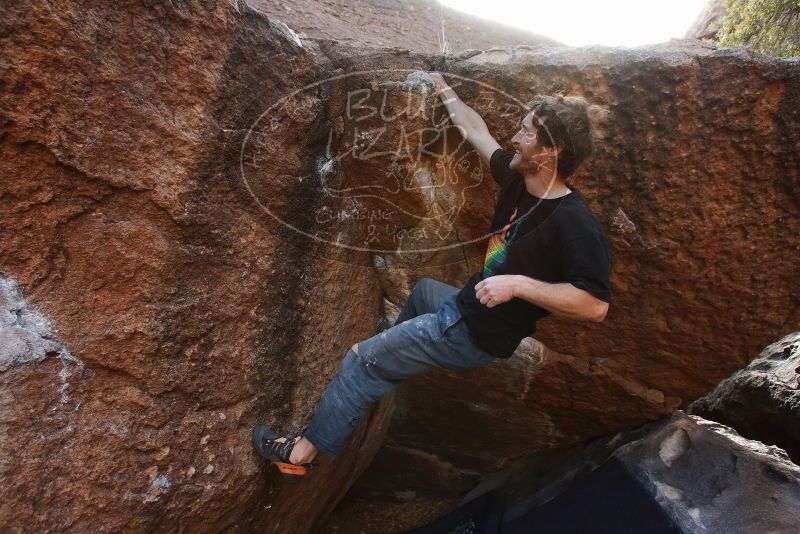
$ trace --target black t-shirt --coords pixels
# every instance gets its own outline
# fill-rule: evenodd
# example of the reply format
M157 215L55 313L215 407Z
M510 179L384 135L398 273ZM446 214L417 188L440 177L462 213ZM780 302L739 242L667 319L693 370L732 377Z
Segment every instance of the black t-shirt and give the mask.
M516 297L505 303L488 308L475 297L475 285L488 276L507 274L519 274L550 283L568 282L606 302L610 301L609 279L611 264L608 242L601 224L595 217L582 194L575 188L568 194L558 198L544 199L533 196L526 190L523 175L508 168L514 152L498 149L490 157L491 174L501 187L490 231L492 232L482 272L474 274L458 294L457 303L467 324L473 342L482 349L498 358L509 358L523 338L532 335L536 329L536 321L547 316L550 312L532 303Z

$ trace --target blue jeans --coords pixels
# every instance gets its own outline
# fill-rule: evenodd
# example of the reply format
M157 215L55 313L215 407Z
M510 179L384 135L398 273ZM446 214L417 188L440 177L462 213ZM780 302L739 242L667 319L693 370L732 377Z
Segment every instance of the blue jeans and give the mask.
M394 326L358 344L358 354L348 348L338 373L328 386L318 409L304 435L323 455L337 456L341 450L345 440L370 406L405 379L433 368L463 369L484 367L494 360L492 356L474 345L469 337L467 327L455 302L458 288L430 279L422 279L417 283L397 319Z

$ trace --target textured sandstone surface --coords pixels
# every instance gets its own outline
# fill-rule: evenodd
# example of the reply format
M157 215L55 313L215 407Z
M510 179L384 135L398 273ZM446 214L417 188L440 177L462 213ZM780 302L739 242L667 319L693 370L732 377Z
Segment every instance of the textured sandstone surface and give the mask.
M327 261L324 247L294 242L251 199L241 183L238 155L243 135L274 95L305 84L316 61L282 26L238 3L168 5L125 2L92 10L68 2L57 6L4 4L0 146L0 218L7 230L0 237L0 269L27 307L52 324L48 343L56 343L81 363L59 356L58 349L32 347L30 357L13 357L0 375L2 407L2 472L0 524L11 530L214 531L230 528L248 530L261 520L273 531L287 532L271 516L303 518L294 528L307 531L340 498L379 445L389 404L369 418L370 438L360 429L352 444L362 452L317 472L320 495L304 508L252 452L248 429L258 420L295 432L304 426L346 347L374 331L381 295L377 278L357 264ZM314 170L316 158L301 144L314 133L315 115L298 115L276 146L284 157L262 171L275 183ZM294 200L307 202L317 194L311 183L293 189ZM345 301L352 307L349 314L329 313Z
M794 462L800 464L800 332L795 332L766 347L746 368L739 370L723 381L710 393L690 404L686 412L716 421L734 428L745 437L780 447L787 452Z
M450 62L451 71L521 96L560 89L584 95L609 108L598 151L573 181L587 196L610 236L614 263L611 307L604 324L584 324L550 316L539 324L536 340L522 346L511 360L467 373L436 372L411 381L399 391L387 445L351 494L360 498L349 506L411 493L422 507L427 499L458 495L484 473L501 468L528 450L564 446L659 418L705 394L735 370L746 365L762 347L800 325L797 218L800 213L800 188L798 184L798 61L774 59L736 49L716 50L692 41L676 41L669 44L627 51L603 48L493 51ZM498 107L465 85L458 94L488 117L489 127L506 147L516 124L491 112ZM430 476L410 477L421 454L450 474L450 492L429 483ZM411 279L427 275L457 285L465 278L442 269L426 271L409 261ZM462 220L472 222L491 213L490 202L467 201ZM484 250L478 245L464 249L468 272L478 271ZM383 286L396 287L396 273ZM402 300L388 291L387 296L399 304ZM470 228L465 222L460 228L467 236Z
M67 529L308 532L318 528L376 452L388 427L388 445L356 494L367 511L372 498L382 498L396 515L386 529L412 527L461 496L483 474L508 466L516 457L544 447L562 447L664 416L708 391L771 340L798 328L798 123L798 62L705 47L690 41L637 50L518 47L432 56L401 50L368 50L327 40L300 39L290 28L241 2L122 4L100 8L3 5L0 110L0 216L7 230L0 235L4 323L12 344L3 348L0 394L3 455L0 522L18 531ZM585 193L611 237L615 262L611 311L603 325L547 319L512 359L469 373L434 372L406 384L362 420L341 460L324 464L303 488L314 497L298 505L298 488L287 486L250 451L249 428L261 420L287 432L303 430L347 347L372 335L381 318L394 315L415 281L426 275L459 286L481 265L496 187L487 170L447 123L420 70L446 69L462 98L482 114L502 145L507 145L525 102L537 92L561 90L585 95L610 110L598 152L573 183ZM351 505L348 520L357 528L364 515ZM42 317L41 329L24 317Z

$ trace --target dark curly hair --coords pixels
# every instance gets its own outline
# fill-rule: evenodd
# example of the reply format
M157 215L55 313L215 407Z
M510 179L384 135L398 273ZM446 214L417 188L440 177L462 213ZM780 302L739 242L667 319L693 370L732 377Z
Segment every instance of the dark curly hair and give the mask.
M534 122L543 145L551 148L557 146L563 141L564 147L557 158L557 169L561 178L565 179L573 174L578 167L591 153L593 149L594 139L592 123L589 115L603 112L602 108L590 105L585 98L577 96L565 96L561 94L549 95L538 94L525 107L533 113L535 118Z

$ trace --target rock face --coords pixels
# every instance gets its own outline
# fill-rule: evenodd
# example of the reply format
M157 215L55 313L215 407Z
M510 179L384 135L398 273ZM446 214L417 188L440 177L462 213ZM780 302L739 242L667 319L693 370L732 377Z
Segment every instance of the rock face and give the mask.
M724 0L710 0L706 5L687 31L684 37L696 39L714 39L717 32L716 25L718 25L727 12Z
M266 531L308 530L336 503L379 445L391 405L375 411L353 438L354 454L318 472L316 497L304 508L252 452L248 429L259 420L289 432L305 425L347 347L374 331L381 295L378 278L354 261L336 262L315 242L296 243L252 201L239 176L239 154L244 134L273 97L309 83L317 60L279 22L272 22L243 3L185 4L123 2L92 10L68 1L57 6L2 5L2 92L0 96L0 217L7 229L0 237L0 264L5 288L14 287L11 305L4 305L4 328L12 328L18 341L32 340L29 354L11 346L0 373L2 472L0 523L12 531L180 531L250 530L262 522ZM277 192L280 183L314 172L317 155L303 144L315 140L317 115L298 108L294 119L285 121L285 142L272 140L279 155L262 171ZM311 202L318 193L311 182L293 186L292 202ZM48 330L26 325L34 314L49 321ZM346 299L353 307L347 315L329 313ZM350 287L345 281L355 276L360 284Z
M531 449L562 447L662 417L713 389L719 382L749 362L767 343L800 325L796 256L799 235L791 229L800 214L798 179L798 113L794 104L800 97L797 62L777 60L739 50L714 50L691 40L636 50L576 49L494 51L451 62L451 71L521 96L562 88L610 107L597 151L573 183L587 195L609 234L614 262L611 309L603 324L585 324L550 316L539 324L536 340L523 345L512 359L469 373L434 372L400 387L387 445L352 493L351 508L380 500L410 507L392 496L414 494L416 504L456 497L485 473L499 469ZM515 123L491 113L502 106L501 98L483 105L483 88L472 93L464 82L458 94L482 113L502 145L508 145ZM428 483L429 477L411 478L421 455L449 475L451 492ZM463 231L490 214L490 202L468 201L459 222ZM443 269L433 272L408 261L411 280L427 275L458 286L465 276ZM477 246L465 249L467 272L479 270L485 250ZM404 287L394 281L402 277L389 269L387 287ZM398 304L402 301L390 288L387 296ZM433 517L449 507L443 503Z
M757 440L769 445L775 445L785 450L795 463L800 464L800 333L795 332L766 347L747 367L736 372L717 386L712 392L690 404L687 408L687 412L731 426L746 438Z
M798 247L798 71L796 62L682 42L636 50L514 48L431 57L402 50L367 50L324 40L300 39L290 28L240 1L212 5L121 2L100 10L73 4L1 7L0 216L9 231L0 234L5 343L0 381L3 506L0 523L19 531L73 529L309 532L317 529L378 449L391 417L387 466L370 477L385 484L380 491L423 515L435 512L413 475L392 488L386 481L423 457L453 482L436 486L440 503L459 499L472 482L535 449L565 446L661 417L712 388L766 342L798 326L796 251ZM496 187L484 165L451 127L421 71L446 69L460 96L482 114L500 142L506 145L530 96L559 89L585 95L610 110L595 157L573 181L590 200L613 242L613 303L605 323L588 325L551 318L541 323L537 342L527 340L514 358L471 373L431 373L402 386L362 420L341 459L322 466L303 488L315 497L298 506L297 487L288 487L250 450L249 429L262 420L286 432L302 431L348 346L373 335L378 322L402 304L414 282L425 275L459 286L481 265Z
M581 515L596 514L600 503L606 502L604 527L631 514L627 508L595 488L586 488L599 473L608 470L609 466L619 466L663 512L676 527L675 532L721 532L732 533L771 532L794 532L800 522L800 467L790 461L783 449L745 439L729 427L678 411L667 419L561 451L543 451L488 479L464 498L468 502L495 488L504 488L507 502L503 517L503 532L529 532L531 524L546 528L543 521L552 509L561 510L562 523L586 521L586 517L574 519L568 516L568 510L587 510ZM609 487L606 492L614 494L621 488ZM582 530L590 530L592 525L585 525Z
M791 532L800 522L800 468L791 462L783 449L744 439L731 429L709 421L679 414L650 436L622 447L615 455L651 494L684 532L725 532L736 533L765 532Z
M383 47L394 46L416 52L432 54L465 49L484 49L497 46L522 45L558 45L555 40L516 28L486 21L439 4L436 0L406 0L399 2L384 0L349 0L345 2L333 0L295 0L288 2L257 0L251 4L259 10L286 23L301 36L323 40L328 40L360 46Z

